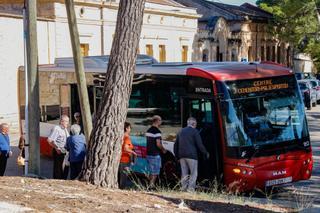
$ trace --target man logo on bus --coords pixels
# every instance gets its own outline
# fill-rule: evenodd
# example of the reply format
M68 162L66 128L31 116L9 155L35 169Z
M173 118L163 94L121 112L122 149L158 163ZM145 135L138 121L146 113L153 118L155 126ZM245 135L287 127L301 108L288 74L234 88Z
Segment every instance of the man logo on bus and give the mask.
M281 170L283 171L273 171L273 176L285 175L286 174L286 170Z

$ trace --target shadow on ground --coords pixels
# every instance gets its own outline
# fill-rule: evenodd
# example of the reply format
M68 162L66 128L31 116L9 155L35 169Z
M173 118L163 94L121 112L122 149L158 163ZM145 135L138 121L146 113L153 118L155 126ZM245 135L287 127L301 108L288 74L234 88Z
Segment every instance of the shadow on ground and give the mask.
M245 206L229 203L225 203L210 201L201 200L187 199L183 199L184 205L188 207L190 209L194 211L218 213L231 212L252 213L257 213L255 212L262 213L266 213L271 212L273 211L269 211L244 205ZM155 196L173 203L177 205L181 204L182 200L177 198L168 197L163 195L153 194L149 194Z

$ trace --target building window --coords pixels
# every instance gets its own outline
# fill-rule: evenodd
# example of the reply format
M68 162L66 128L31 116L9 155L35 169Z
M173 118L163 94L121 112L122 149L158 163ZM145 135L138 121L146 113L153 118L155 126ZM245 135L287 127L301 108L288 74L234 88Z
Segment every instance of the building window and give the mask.
M149 56L153 57L153 45L149 44L147 44L146 47L146 54Z
M202 59L203 62L208 62L208 59L209 53L208 49L205 49L203 50Z
M270 55L271 56L270 46L267 46L267 61L270 61L271 59Z
M281 63L281 48L279 45L277 48L277 63Z
M272 46L272 61L275 62L276 62L276 47L274 46Z
M166 62L166 49L165 45L159 45L159 61L162 62Z
M287 50L286 56L287 66L290 67L291 63L290 57L291 51L291 47L289 46Z
M188 60L188 46L182 46L182 62L187 62Z
M83 44L85 43L81 44L80 45L81 55L84 57L89 55L89 44Z
M220 53L220 49L218 45L216 48L216 61L220 61L219 58Z
M220 62L223 61L223 53L220 52L220 48L218 45L216 48L216 61Z
M252 47L253 46L249 46L248 53L248 61L253 61Z
M82 17L83 17L83 16L85 12L85 8L83 7L81 8L79 14L80 12L79 16Z
M161 17L160 20L160 24L163 24L164 22L164 17Z
M231 52L231 61L237 61L238 60L237 57L237 51L234 47Z
M261 61L265 61L265 47L263 46L261 46Z

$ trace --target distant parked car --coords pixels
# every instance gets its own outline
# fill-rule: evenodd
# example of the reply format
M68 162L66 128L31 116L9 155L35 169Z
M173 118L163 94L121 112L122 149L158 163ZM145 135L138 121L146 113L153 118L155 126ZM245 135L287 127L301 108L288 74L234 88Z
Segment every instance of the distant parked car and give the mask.
M316 79L316 76L312 73L303 73L304 75L304 79Z
M312 86L309 80L300 80L298 81L301 93L304 100L305 105L309 111L312 107L313 106L314 108L317 104L316 95L316 90L312 88Z
M320 81L316 79L311 79L309 80L312 86L312 88L316 90L316 99L318 104L320 104Z
M304 79L304 73L300 72L295 72L295 75L297 80L301 80Z

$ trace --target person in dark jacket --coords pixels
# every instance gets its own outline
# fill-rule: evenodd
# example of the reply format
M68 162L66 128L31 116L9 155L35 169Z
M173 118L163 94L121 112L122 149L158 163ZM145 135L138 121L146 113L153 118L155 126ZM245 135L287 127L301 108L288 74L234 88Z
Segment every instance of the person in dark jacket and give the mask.
M149 189L154 189L156 180L160 172L161 166L161 160L160 153L166 153L166 149L163 147L162 143L162 139L161 132L159 128L162 123L162 120L160 116L156 115L152 117L152 126L148 129L146 133L147 145L147 156L146 158L148 163L149 177Z
M195 189L198 172L198 150L209 159L209 154L203 144L199 133L196 128L197 124L196 118L190 117L187 121L187 127L183 128L178 134L174 146L174 150L175 156L179 159L181 167L181 186L182 184L181 190L186 191L194 191Z
M80 125L76 124L75 124L70 127L72 135L67 138L66 146L65 147L67 151L69 151L70 172L70 179L72 180L77 178L81 171L83 162L84 162L85 157L86 153L86 142L85 137L84 135L80 133L81 129Z

